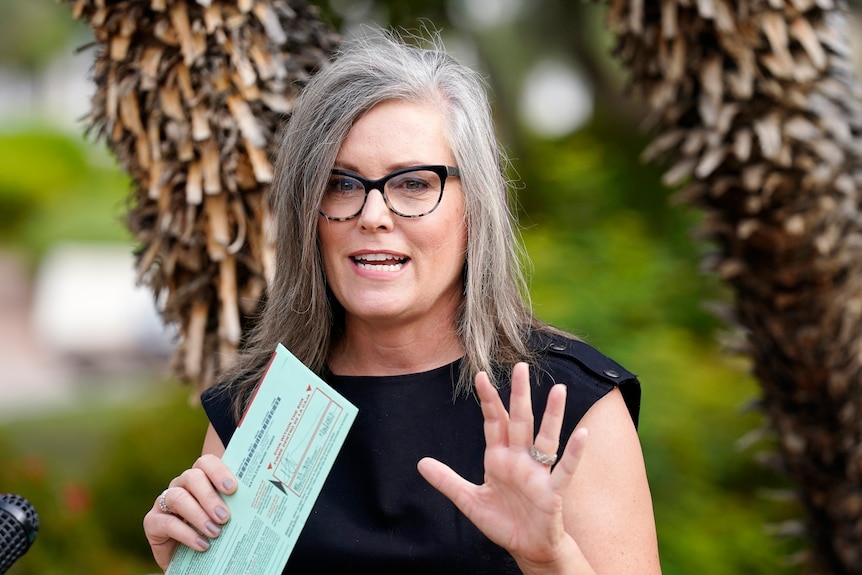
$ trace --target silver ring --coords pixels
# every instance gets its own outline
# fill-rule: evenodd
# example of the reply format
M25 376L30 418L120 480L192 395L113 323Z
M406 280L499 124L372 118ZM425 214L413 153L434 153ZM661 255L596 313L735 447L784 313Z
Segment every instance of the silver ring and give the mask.
M163 513L169 514L173 514L173 512L167 504L166 501L166 494L170 488L166 488L159 496L157 500L158 505L160 509Z
M530 450L530 456L535 460L541 464L547 466L551 466L555 464L557 460L557 455L555 454L550 455L540 451L533 445Z

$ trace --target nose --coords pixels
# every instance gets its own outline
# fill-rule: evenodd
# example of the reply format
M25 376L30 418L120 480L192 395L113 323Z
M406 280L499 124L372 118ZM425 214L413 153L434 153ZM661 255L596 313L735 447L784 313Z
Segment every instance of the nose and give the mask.
M377 189L373 189L368 192L365 204L359 216L359 223L362 228L367 229L391 229L394 214L390 211L381 192Z

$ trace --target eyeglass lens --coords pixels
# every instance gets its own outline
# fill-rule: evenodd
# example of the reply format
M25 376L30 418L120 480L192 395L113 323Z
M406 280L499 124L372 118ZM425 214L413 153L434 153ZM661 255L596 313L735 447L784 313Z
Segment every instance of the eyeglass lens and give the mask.
M425 166L395 171L379 180L371 181L351 172L333 170L322 199L321 212L330 219L345 219L353 217L360 213L366 201L367 193L374 189L381 191L389 208L397 214L406 217L416 217L424 215L434 210L441 200L447 170L446 166Z

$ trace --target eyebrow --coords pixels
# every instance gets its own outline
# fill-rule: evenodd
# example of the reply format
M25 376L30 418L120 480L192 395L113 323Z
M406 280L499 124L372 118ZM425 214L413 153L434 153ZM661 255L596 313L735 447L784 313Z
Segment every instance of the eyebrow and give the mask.
M438 165L433 162L429 162L417 160L416 161L400 162L389 166L386 172L379 177L382 177L400 169L414 166L425 165ZM366 176L362 171L351 164L335 162L332 168L337 170L348 171L361 175L369 179L377 179ZM441 165L448 165L445 161Z

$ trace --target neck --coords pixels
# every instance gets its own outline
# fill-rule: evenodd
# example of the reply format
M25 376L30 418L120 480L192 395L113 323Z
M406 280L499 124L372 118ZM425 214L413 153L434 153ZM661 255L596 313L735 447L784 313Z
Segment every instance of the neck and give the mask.
M454 320L448 325L434 325L384 326L349 318L345 325L345 336L330 354L329 367L333 373L341 375L398 375L423 372L451 363L464 355L464 348L457 334Z

